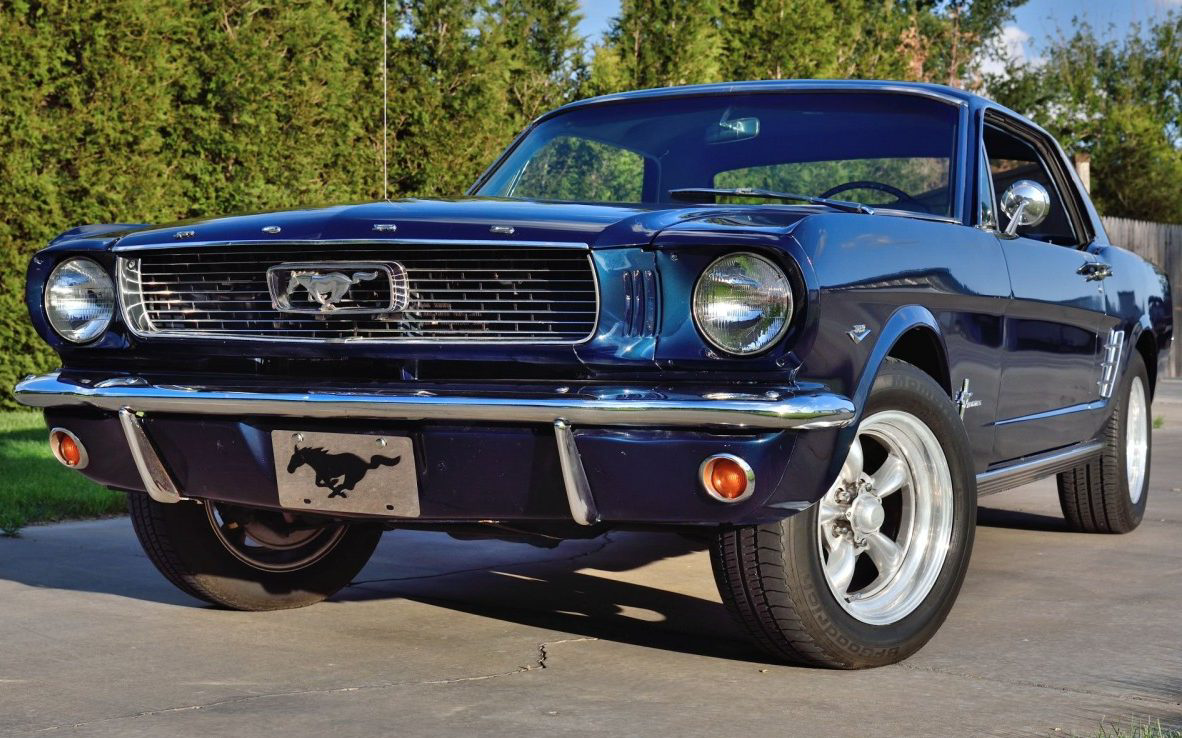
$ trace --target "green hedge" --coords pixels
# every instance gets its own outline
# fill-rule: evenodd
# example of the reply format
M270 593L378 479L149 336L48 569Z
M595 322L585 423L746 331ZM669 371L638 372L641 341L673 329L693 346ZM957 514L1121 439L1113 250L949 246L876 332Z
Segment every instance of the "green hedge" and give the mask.
M104 222L164 222L190 217L381 198L381 2L335 0L184 2L177 0L109 0L105 2L8 2L0 4L0 147L0 407L12 407L10 388L25 373L50 369L57 361L31 330L22 300L24 276L30 255L61 231L78 224ZM571 96L578 72L563 66L564 48L581 54L575 0L486 3L473 0L390 2L391 194L460 194L531 115ZM538 53L556 45L559 57Z

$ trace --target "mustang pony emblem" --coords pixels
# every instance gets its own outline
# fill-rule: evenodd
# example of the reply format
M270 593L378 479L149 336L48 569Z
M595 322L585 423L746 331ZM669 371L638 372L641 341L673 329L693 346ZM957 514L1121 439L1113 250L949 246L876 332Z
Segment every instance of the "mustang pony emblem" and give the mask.
M336 304L346 296L352 286L364 281L376 279L380 274L376 271L370 272L358 272L348 275L338 272L323 274L312 272L292 272L284 296L290 301L298 288L304 288L310 298L319 304L322 311L330 311L336 309Z
M284 263L267 269L267 280L273 307L280 312L323 314L387 314L406 310L409 303L409 286L406 268L396 262L328 262ZM366 282L364 290L352 288Z
M304 465L308 465L315 472L315 485L330 490L329 498L339 497L347 498L348 494L370 471L382 466L394 466L401 462L401 457L390 457L375 455L367 461L352 453L332 453L322 448L297 448L293 452L286 471L291 474Z

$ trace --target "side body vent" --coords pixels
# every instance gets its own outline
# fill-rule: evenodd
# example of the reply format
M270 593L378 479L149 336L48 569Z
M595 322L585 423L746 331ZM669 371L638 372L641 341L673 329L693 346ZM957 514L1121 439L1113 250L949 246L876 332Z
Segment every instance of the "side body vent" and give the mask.
M1099 392L1101 397L1106 399L1111 397L1115 388L1119 372L1119 367L1125 335L1121 329L1111 329L1104 347L1104 355L1100 367Z
M650 269L640 270L626 271L623 276L625 300L625 328L624 335L630 337L650 337L655 335L659 324L659 294L656 273Z

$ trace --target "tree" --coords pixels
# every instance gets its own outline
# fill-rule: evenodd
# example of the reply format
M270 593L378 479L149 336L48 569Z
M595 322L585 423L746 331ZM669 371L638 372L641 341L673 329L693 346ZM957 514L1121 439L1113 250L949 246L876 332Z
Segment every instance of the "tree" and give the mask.
M691 3L680 0L622 0L619 15L612 22L604 42L595 48L590 81L590 91L599 94L629 89L658 87L718 81L721 76L720 58L722 53L721 8L719 0L703 0Z
M513 128L518 130L542 113L576 98L588 74L585 44L578 31L580 17L578 0L499 0L492 9L494 27L501 30L498 41L505 50L509 66L506 94L514 115Z
M595 93L667 85L747 79L813 78L879 78L934 82L963 86L973 83L981 51L998 35L1015 8L1026 0L714 0L692 3L681 0L625 0L604 41L594 49L590 87Z
M1011 59L1003 73L985 79L990 96L1039 122L1055 135L1068 151L1090 153L1093 178L1092 198L1104 214L1165 222L1182 222L1182 189L1177 185L1182 175L1182 14L1174 13L1148 28L1135 25L1128 38L1101 41L1087 24L1078 24L1074 34L1054 40L1037 65Z
M819 0L728 0L724 6L722 71L725 79L768 79L833 77L840 74L840 44L847 32L836 20L842 4Z

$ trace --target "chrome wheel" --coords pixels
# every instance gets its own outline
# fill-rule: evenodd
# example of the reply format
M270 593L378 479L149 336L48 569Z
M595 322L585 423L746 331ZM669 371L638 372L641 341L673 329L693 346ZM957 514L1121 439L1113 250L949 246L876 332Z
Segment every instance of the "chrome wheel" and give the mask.
M1126 453L1125 460L1128 490L1132 503L1137 504L1142 496L1147 464L1149 443L1148 418L1148 406L1144 384L1140 377L1133 377L1129 390L1125 438Z
M841 606L858 620L875 626L898 622L916 609L931 592L947 557L953 527L954 493L950 470L941 444L928 426L912 414L894 409L873 414L863 420L836 482L818 504L817 540L828 586Z
M333 550L345 534L346 525L341 523L310 522L288 513L250 509L210 502L204 504L211 527L216 536L226 549L243 563L260 570L272 572L290 572L307 567L322 559Z

